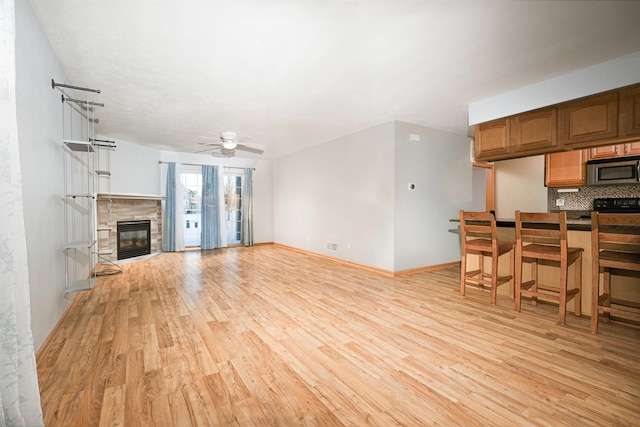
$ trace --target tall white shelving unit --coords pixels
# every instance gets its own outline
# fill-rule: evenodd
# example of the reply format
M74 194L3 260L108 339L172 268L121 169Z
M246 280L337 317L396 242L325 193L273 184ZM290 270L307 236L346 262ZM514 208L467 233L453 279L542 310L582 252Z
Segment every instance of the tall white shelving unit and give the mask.
M52 80L52 88L62 91L62 156L64 187L63 201L64 205L64 242L66 286L66 293L92 289L96 280L96 268L99 249L97 245L98 232L96 208L96 197L105 178L109 180L110 170L101 168L97 153L102 150L113 150L116 146L109 141L97 142L94 136L94 126L97 120L95 116L96 107L104 107L101 103L95 102L92 98L99 94L100 90L58 83ZM85 95L84 99L77 99L69 94L81 93Z

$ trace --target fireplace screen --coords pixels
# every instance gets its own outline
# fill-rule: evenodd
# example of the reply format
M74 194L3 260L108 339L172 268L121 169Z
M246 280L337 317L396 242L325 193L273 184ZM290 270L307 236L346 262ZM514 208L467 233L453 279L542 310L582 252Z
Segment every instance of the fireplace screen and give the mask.
M130 258L138 256L150 254L151 245L150 230L150 220L144 220L140 221L121 221L117 222L117 260Z

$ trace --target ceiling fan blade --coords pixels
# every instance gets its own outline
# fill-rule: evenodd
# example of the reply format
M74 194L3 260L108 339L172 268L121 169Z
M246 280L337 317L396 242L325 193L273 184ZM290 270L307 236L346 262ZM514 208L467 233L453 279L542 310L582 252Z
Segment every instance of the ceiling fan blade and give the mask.
M215 147L219 147L223 145L220 143L212 143L214 142L208 143L199 142L195 144L198 146L202 146Z
M216 140L220 140L220 137L216 136L217 137L210 136L206 136L202 135L197 137L200 137L198 138L205 139Z
M192 152L194 153L202 153L217 149L217 147L209 147L207 148L200 149L198 150Z
M264 150L257 148L252 147L244 145L239 145L235 148L239 150L240 150L257 154L263 154Z

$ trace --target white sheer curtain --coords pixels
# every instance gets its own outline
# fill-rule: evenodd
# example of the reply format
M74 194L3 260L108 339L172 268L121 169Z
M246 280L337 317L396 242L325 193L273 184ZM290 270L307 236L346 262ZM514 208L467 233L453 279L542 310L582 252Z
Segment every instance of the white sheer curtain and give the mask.
M20 166L18 146L15 95L15 16L13 0L3 0L0 4L0 201L0 285L0 426L39 426L43 424L32 334L25 229L24 224Z
M185 251L184 226L184 204L183 187L181 181L181 173L182 169L181 164L173 162L168 163L166 187L166 193L165 210L163 220L163 242L162 246L164 251Z

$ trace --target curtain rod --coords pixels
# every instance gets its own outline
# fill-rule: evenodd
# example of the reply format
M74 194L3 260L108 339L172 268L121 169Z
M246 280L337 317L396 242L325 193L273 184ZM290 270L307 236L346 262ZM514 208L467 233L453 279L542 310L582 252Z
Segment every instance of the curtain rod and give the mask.
M225 168L234 169L246 169L248 168L238 167L229 166L215 165L210 165L213 166L221 166ZM191 166L204 166L204 164L186 163L181 163L182 165ZM159 164L167 164L171 162L159 161ZM249 169L255 170L255 168L251 168ZM177 162L175 163L179 163L181 162Z

